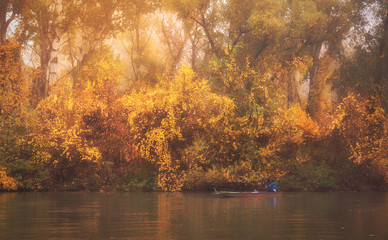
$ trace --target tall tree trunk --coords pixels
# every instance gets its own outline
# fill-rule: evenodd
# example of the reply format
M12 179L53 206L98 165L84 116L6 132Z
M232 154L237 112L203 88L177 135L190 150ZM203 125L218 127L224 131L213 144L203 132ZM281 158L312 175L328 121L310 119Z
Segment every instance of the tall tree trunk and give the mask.
M55 0L55 13L56 17L55 22L56 27L53 33L52 41L51 46L51 51L49 60L48 65L47 80L48 84L50 84L55 81L58 77L59 73L58 72L58 53L60 45L60 42L62 34L62 26L61 26L63 21L62 12L63 11L62 6L62 0Z
M201 26L204 32L210 46L211 51L215 54L216 57L221 57L225 55L220 50L216 44L214 39L210 31L209 27L207 23L207 20L204 13L203 13L201 9L201 19L199 20L192 16L190 18L195 22Z
M39 23L40 27L40 31L42 35L42 39L40 43L40 68L43 74L43 82L41 91L43 99L49 95L49 90L50 84L54 82L58 77L58 52L59 50L61 37L63 32L62 28L63 20L62 4L62 0L55 0L54 5L54 11L55 17L52 23L43 22L43 20ZM52 28L51 32L48 31L50 23ZM49 14L46 12L42 12L39 14Z
M8 9L11 3L10 4L10 0L1 0L0 3L0 45L4 45L6 43L7 39L7 31L10 23L12 22L15 17L16 13L13 11L10 17L7 20L7 15Z
M316 82L317 75L319 64L320 53L323 45L323 42L316 43L313 49L313 64L312 68L310 72L310 90Z
M39 84L41 87L40 91L41 95L41 98L46 98L48 95L49 89L49 85L47 79L48 79L49 65L49 56L51 52L51 51L47 45L43 44L40 45L42 45L40 51L40 70L42 71L41 84Z
M331 88L332 84L331 79L338 77L338 69L339 65L336 59L333 58L326 54L319 59L319 65L315 73L315 81L312 86L310 83L310 89L308 103L308 112L313 119L322 124L326 124L328 115L332 109L332 93Z
M5 44L6 40L6 32L7 30L6 25L6 21L7 9L9 0L2 0L0 4L0 43L1 45Z
M314 45L313 50L313 65L310 71L310 84L309 88L308 101L307 111L314 119L316 114L318 106L317 105L319 99L317 99L318 95L318 89L317 89L319 84L317 81L318 76L319 64L320 53L323 45L323 42L319 42Z
M299 95L298 90L300 87L300 83L299 85L300 80L300 76L301 78L299 71L295 72L292 72L288 78L287 93L287 101L289 106L296 103L301 103L301 100Z

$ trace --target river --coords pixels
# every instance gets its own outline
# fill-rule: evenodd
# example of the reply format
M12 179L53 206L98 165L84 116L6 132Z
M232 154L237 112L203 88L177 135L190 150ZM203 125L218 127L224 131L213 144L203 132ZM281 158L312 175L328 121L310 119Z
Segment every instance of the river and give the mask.
M218 197L210 193L0 193L0 239L156 239L277 239L281 240L358 239L388 239L388 192L378 192L359 193L351 192L331 192L329 193L284 193L278 196L227 198Z

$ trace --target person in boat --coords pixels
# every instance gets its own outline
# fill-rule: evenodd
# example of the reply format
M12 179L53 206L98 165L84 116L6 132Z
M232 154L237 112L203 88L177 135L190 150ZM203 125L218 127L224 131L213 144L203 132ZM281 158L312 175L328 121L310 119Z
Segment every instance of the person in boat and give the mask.
M278 185L280 185L276 182L273 182L267 186L266 187L266 191L269 192L275 192L278 190L276 190Z

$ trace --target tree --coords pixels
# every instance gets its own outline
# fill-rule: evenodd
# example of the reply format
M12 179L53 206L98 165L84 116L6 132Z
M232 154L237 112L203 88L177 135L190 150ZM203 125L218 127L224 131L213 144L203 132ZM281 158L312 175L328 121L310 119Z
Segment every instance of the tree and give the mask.
M204 80L196 79L195 73L188 66L182 66L177 77L164 79L155 89L144 89L136 93L124 96L121 100L127 120L127 134L131 136L134 140L134 144L137 148L143 161L147 162L152 165L151 171L155 169L157 176L157 182L160 188L165 191L176 191L182 188L185 178L185 172L190 166L196 164L186 162L182 157L184 149L189 146L198 138L207 133L212 131L212 127L216 126L218 122L225 121L233 113L234 105L230 99L218 95L211 92L208 83ZM135 157L132 161L136 161Z
M76 93L75 97L79 103L78 107L82 120L80 123L85 130L82 137L89 141L94 142L102 155L103 161L118 164L126 158L124 150L126 145L125 141L127 139L122 129L124 122L120 114L121 108L117 102L122 92L119 85L122 74L122 68L121 64L118 60L107 48L101 49L92 56L89 62L85 65L80 73L80 80L75 89Z
M28 107L28 91L29 83L23 73L23 64L21 54L21 47L13 38L0 46L0 176L1 180L0 187L6 190L13 190L27 188L25 189L34 188L33 184L28 184L35 181L29 177L34 174L37 168L30 161L31 148L28 142L29 126L34 121L31 113Z
M332 136L342 141L349 157L347 161L351 162L352 170L358 174L354 177L362 181L354 179L354 187L360 188L360 186L369 184L375 188L384 187L388 182L388 177L387 173L388 165L388 153L386 149L388 144L387 133L387 129L385 121L385 114L384 110L372 101L362 98L359 94L355 94L350 92L336 108L330 128Z
M222 21L222 9L225 5L223 1L213 0L208 0L190 1L192 2L177 0L167 0L166 2L171 5L174 10L178 12L178 17L192 21L200 25L205 35L210 48L211 53L214 53L217 57L221 57L223 53L224 42L222 41L223 31L225 26Z
M160 25L160 37L165 46L166 57L167 55L166 61L167 75L173 75L176 71L178 67L184 56L185 49L188 38L188 34L186 33L182 22L177 19L172 15L165 14L162 18Z
M101 1L93 0L84 0L75 5L76 9L72 18L73 27L68 29L63 36L64 45L62 52L69 61L70 63L66 70L72 75L74 88L78 83L78 76L81 71L83 66L87 64L89 60L99 49L103 47L105 40L113 36L117 33L118 29L122 28L124 16L119 14L121 5L123 6L131 4L131 0L126 1L108 0Z
M292 1L290 6L291 16L289 23L289 34L292 46L297 46L299 52L312 57L312 65L309 74L310 85L308 110L314 119L320 119L325 111L321 109L320 102L324 101L322 91L325 91L325 81L332 76L325 74L320 74L334 64L333 61L340 56L341 44L349 30L351 26L349 17L353 9L351 1L315 1L304 0L300 1ZM328 62L328 58L322 59L325 48L327 49L327 55L334 59Z
M2 0L0 4L0 45L2 45L6 43L7 37L7 31L11 23L22 13L22 9L25 3L25 0Z
M155 21L153 19L155 18L154 13L157 7L157 1L150 0L148 1L134 1L125 7L123 14L127 21L121 36L121 43L129 56L132 73L135 83L147 76L149 72L154 71L149 66L152 57L148 56L153 42L155 28L153 25ZM151 66L157 68L152 63Z
M378 97L386 111L388 104L387 93L388 89L387 80L387 71L388 67L387 58L388 21L387 6L385 1L372 0L370 1L354 1L355 10L352 16L352 30L350 33L348 47L348 53L342 57L341 74L341 80L337 86L342 97L346 97L348 90L356 91L366 97L371 96Z
M75 1L71 0L62 0L48 1L44 0L34 1L26 1L26 7L22 17L22 28L24 32L24 40L25 42L33 40L34 46L34 51L38 54L40 61L40 69L42 73L42 97L44 98L48 96L49 92L49 87L59 76L59 52L63 35L69 30L74 22L75 14Z
M16 111L26 104L26 98L28 84L25 79L23 75L22 68L21 49L19 45L14 41L10 41L5 44L0 46L0 117L6 119L12 115Z
M204 52L203 51L206 44L204 40L203 32L202 32L198 23L193 23L192 22L191 27L189 23L186 27L188 33L187 33L190 43L190 47L189 57L191 66L194 71L200 73L199 69L201 61L201 55L205 56Z
M111 36L118 27L122 25L123 16L118 13L123 12L122 8L131 1L103 0L105 1L87 0L80 1L68 0L60 0L52 1L40 0L38 1L27 1L26 9L23 15L23 29L25 38L24 41L32 41L34 45L34 49L40 59L40 68L42 72L42 78L44 89L42 96L47 98L49 91L49 85L53 83L58 78L60 73L59 62L64 57L60 55L61 51L65 53L70 61L71 68L68 70L73 74L75 87L77 79L77 74L93 53L103 42L107 37ZM66 46L66 51L63 51L63 46Z

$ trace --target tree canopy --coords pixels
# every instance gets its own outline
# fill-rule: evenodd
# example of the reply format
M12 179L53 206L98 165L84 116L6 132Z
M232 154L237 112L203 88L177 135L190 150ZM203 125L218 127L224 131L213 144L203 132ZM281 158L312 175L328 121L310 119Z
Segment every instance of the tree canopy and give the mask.
M75 190L160 191L204 190L214 188L263 188L269 181L278 180L283 190L355 190L386 189L388 182L387 107L388 85L388 11L386 2L381 0L157 0L5 0L0 3L0 190Z

